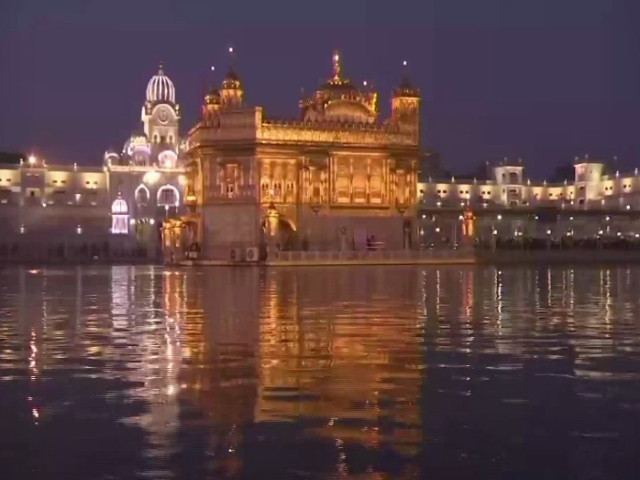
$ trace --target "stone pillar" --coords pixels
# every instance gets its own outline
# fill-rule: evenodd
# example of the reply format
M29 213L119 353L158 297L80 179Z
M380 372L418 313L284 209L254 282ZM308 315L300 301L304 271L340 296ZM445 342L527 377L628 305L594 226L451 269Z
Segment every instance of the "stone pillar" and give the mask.
M345 226L341 226L339 230L339 240L340 252L344 252L349 250L348 246L347 235L347 230Z

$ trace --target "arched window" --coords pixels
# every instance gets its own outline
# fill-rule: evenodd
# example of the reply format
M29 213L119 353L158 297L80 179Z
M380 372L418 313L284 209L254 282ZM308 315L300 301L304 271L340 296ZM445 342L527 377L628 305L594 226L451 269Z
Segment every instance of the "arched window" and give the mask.
M122 198L118 197L112 204L111 211L112 221L111 234L128 234L129 221L128 208L127 203Z
M136 189L134 195L137 206L144 206L148 205L150 198L150 193L148 188L144 184L140 184Z
M112 205L111 212L113 214L127 214L128 212L128 207L126 202L121 198L117 198L113 203Z
M157 197L157 206L174 207L178 207L180 199L180 195L176 187L169 185L164 185L158 190Z

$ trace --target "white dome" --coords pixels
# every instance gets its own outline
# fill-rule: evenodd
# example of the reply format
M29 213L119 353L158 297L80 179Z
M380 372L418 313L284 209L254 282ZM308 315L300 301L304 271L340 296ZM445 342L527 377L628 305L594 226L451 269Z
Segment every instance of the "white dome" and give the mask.
M148 83L146 91L146 100L149 102L164 102L175 103L175 88L173 82L165 75L161 64L157 75L153 76Z

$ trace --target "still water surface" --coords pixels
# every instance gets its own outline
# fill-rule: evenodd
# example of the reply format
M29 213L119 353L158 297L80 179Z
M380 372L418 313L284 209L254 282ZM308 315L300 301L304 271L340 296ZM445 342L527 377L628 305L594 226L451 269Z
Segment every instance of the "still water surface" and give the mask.
M380 479L630 479L640 471L640 268L531 269L384 267L293 269L227 269L181 270L152 267L0 270L0 477L4 479L90 480L95 479Z

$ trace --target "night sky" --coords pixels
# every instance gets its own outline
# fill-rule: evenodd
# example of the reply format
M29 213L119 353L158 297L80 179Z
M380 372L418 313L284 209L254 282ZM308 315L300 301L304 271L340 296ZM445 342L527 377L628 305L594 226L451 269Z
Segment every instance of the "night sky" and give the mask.
M226 50L231 44L237 52L235 61L248 102L264 106L269 115L296 116L301 87L310 92L330 75L332 50L341 49L344 75L359 83L366 79L378 89L382 113L388 113L389 92L400 77L402 60L408 60L414 82L422 90L423 146L440 152L447 168L459 172L473 171L482 160L521 157L531 175L542 179L558 165L583 154L608 160L617 154L621 170L640 165L640 2L636 0L325 0L321 2L282 0L263 1L145 0L82 1L78 0L23 0L0 5L0 150L34 151L52 163L100 164L107 147L120 149L131 132L140 129L139 119L147 81L156 71L161 60L174 83L183 112L183 133L196 122L205 84L219 83L227 62Z

